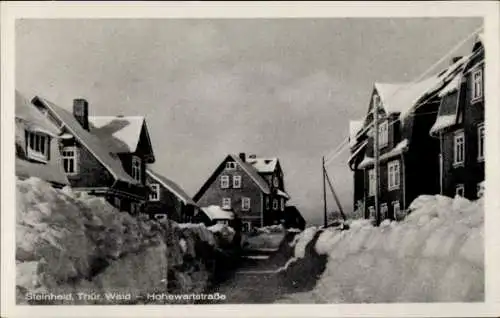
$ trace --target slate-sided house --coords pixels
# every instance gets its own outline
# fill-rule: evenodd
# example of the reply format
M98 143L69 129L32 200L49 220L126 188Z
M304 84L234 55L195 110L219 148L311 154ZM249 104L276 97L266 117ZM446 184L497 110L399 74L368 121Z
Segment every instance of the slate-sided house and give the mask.
M441 102L438 116L429 133L440 142L440 193L452 197L459 195L472 200L478 197L479 183L484 180L484 162L485 158L484 147L484 59L484 48L483 35L478 35L471 54L467 57L468 61L462 71L455 76L452 82L440 91Z
M47 118L32 105L26 98L16 91L15 96L15 121L16 175L21 179L25 179L31 177L37 177L46 181L57 187L62 187L70 184L63 169L61 156L58 144L59 130L49 122Z
M285 190L283 173L278 158L258 158L252 155L247 157L243 152L238 155L228 155L219 165L193 198L199 206L204 207L212 205L218 205L227 210L231 210L235 213L235 217L241 221L244 230L248 230L252 227L258 227L282 223L284 219L285 204L289 197Z
M428 132L434 123L440 103L440 98L436 92L448 84L456 73L463 67L465 59L453 60L452 65L439 74L416 83L401 83L397 84L375 83L373 88L371 102L361 130L356 136L352 144L352 155L349 161L350 168L355 171L355 196L356 203L364 209L364 218L375 218L375 188L376 184L374 162L373 110L378 109L379 117L379 190L379 201L380 221L387 218L392 219L399 219L404 216L404 211L417 196L424 194L434 194L439 192L439 142L429 136ZM362 198L360 191L360 182L364 183ZM362 170L362 175L356 172Z
M145 121L144 119L124 117L89 117L88 102L83 99L75 99L73 105L73 113L52 103L45 99L37 96L31 101L57 128L60 132L60 143L64 170L72 188L78 191L84 191L94 195L105 197L111 204L123 211L127 211L133 214L139 213L142 205L147 199L149 192L145 182L145 165L154 162L154 157Z
M143 212L147 214L152 218L159 219L167 218L180 223L187 223L192 221L194 216L199 208L190 196L177 184L173 181L148 168L146 171L146 184L150 187L151 191L149 195L148 201L143 208Z

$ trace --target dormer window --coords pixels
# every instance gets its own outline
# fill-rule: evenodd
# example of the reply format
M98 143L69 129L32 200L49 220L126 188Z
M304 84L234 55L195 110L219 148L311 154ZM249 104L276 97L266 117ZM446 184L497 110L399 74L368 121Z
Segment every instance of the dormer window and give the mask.
M26 131L25 138L26 136L26 147L27 157L34 160L46 162L49 157L49 141L50 137L45 134L37 132Z
M141 182L142 178L141 173L141 166L142 166L141 162L141 158L137 157L138 156L133 156L132 159L132 177L137 181Z
M274 187L279 187L279 180L277 176L275 176L273 180L273 183Z
M388 122L387 120L379 124L379 137L378 144L379 148L382 148L388 144Z
M64 171L69 175L76 175L78 172L78 151L77 147L71 146L69 147L64 147L61 152L61 153L63 164Z
M227 162L226 165L226 169L229 170L235 170L236 168L236 162Z
M471 98L473 102L477 101L481 99L483 95L483 74L481 69L478 70L472 73L472 96Z

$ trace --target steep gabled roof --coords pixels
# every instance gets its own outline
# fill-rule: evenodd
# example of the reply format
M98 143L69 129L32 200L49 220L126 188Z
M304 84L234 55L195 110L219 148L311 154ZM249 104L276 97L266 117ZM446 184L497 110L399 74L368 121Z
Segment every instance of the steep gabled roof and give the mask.
M37 109L19 92L16 89L15 96L15 118L23 122L27 128L32 131L36 131L43 132L49 135L54 136L59 136L59 130Z
M151 178L155 180L175 195L182 201L186 204L193 205L197 206L196 205L196 204L190 196L177 184L173 181L157 173L150 169L147 169L147 175L151 177Z
M43 98L37 96L33 99L33 103L41 103L51 114L62 122L64 126L82 145L86 147L103 166L113 175L116 180L122 181L131 184L141 184L124 171L120 158L110 152L97 136L92 135L89 131L85 130L70 112L58 106Z
M253 166L259 173L270 173L274 172L277 166L278 160L278 158L249 158L245 161L247 162Z
M242 169L254 182L258 186L260 190L266 194L270 194L270 189L268 183L261 177L256 169L250 164L241 160L241 158L237 155L229 154L221 163L203 185L198 192L194 195L194 200L198 201L206 190L212 183L215 179L218 174L224 169L224 165L229 159L236 162Z
M89 129L91 133L95 135L111 149L116 153L132 153L136 152L139 142L141 138L141 134L144 130L147 138L148 146L148 151L154 158L152 146L150 140L145 117L141 116L88 116L90 125Z

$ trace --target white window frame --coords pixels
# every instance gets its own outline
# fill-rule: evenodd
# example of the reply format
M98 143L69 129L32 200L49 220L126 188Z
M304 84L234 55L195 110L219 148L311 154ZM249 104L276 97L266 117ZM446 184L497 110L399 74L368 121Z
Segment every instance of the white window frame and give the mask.
M386 219L388 216L388 207L387 203L382 203L380 206L380 211L381 219L382 221Z
M375 210L374 206L369 206L368 209L369 214L369 218L373 218L377 217L375 215Z
M240 175L236 175L234 176L233 177L233 188L241 188L242 181L242 177Z
M140 204L136 202L131 202L130 205L130 213L134 215L134 214L138 214L140 211Z
M400 185L400 164L399 160L395 160L388 163L388 190L392 190L399 189Z
M456 132L455 131L453 148L454 150L454 156L453 163L455 166L458 165L463 165L465 160L465 135L463 130L460 130Z
M277 199L275 197L273 200L273 210L278 210L279 206L279 203Z
M242 224L242 232L250 232L251 228L252 228L252 224L251 221L242 221L241 226Z
M464 184L457 184L455 190L455 196L458 195L462 197L464 197L465 193L465 189ZM459 194L460 191L463 194Z
M374 196L375 194L376 183L375 176L375 171L373 167L372 169L368 170L368 196Z
M378 144L379 148L383 148L383 147L387 146L388 142L388 122L387 120L383 120L385 121L381 122L378 128L379 130L379 135Z
M79 158L78 147L74 146L66 146L68 147L63 147L61 151L61 158L64 170L67 175L74 175L78 174L79 170L78 168ZM66 162L68 162L68 168L71 161L73 164L73 171L68 171L66 168ZM71 155L68 153L72 153Z
M484 159L484 131L485 133L484 127L484 123L482 123L478 125L477 133L478 137L478 158L477 156L478 161L483 161Z
M393 219L396 220L398 215L399 213L400 215L401 209L400 202L398 201L394 201L392 202L393 214ZM397 206L397 210L396 208Z
M285 202L284 198L279 199L281 200L280 204L281 202L281 211L284 211L285 209Z
M134 180L141 182L142 180L142 173L141 169L142 165L142 161L140 157L136 156L132 156L131 170L131 174Z
M221 189L228 189L229 187L229 176L227 175L222 175L220 179L220 185Z
M483 74L482 69L479 69L472 72L472 82L471 97L471 101L474 102L479 101L483 96Z
M226 169L229 170L235 170L236 168L236 162L230 161L228 162L226 162Z
M151 191L149 195L149 201L154 202L156 202L160 201L160 184L158 183L153 183L149 184L149 186L151 189Z
M47 162L49 157L49 149L50 137L47 135L39 132L35 132L26 130L26 153L28 158L40 161Z
M225 198L222 198L222 209L226 209L227 210L231 209L231 198L227 197L223 197Z
M241 207L242 211L249 211L250 209L251 202L250 198L246 197L243 197L241 203L242 201L242 205Z

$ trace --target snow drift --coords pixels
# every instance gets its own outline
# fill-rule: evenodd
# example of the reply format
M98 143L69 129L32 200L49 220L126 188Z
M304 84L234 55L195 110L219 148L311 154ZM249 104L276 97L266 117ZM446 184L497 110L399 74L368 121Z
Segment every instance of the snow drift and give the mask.
M369 221L359 220L351 222L349 230L344 231L334 228L322 229L310 228L301 234L295 246L295 260L304 257L303 248L319 230L319 236L314 245L316 252L321 255L328 255L328 262L325 270L312 291L288 296L280 302L360 303L387 302L467 302L484 301L484 242L483 199L473 202L460 197L453 199L439 195L433 196L425 195L417 198L410 206L411 213L401 222L384 221L380 227L373 227Z
M140 302L145 293L160 292L187 292L203 291L209 279L218 242L227 238L231 231L223 228L210 230L202 225L188 226L179 225L173 222L162 223L144 218L136 218L127 213L118 211L102 198L76 193L69 188L55 189L41 179L32 178L25 180L17 180L16 211L16 280L17 302L21 304L30 303L119 303ZM32 301L32 295L72 295L68 298L45 301ZM95 294L100 295L100 299L82 299L77 293ZM112 299L107 299L102 296L116 296ZM213 231L220 237L215 237Z

